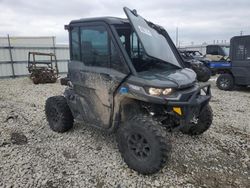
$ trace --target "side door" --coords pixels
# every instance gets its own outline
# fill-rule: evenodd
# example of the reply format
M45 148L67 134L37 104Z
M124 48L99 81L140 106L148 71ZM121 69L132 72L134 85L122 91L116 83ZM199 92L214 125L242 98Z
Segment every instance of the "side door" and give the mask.
M233 37L230 42L230 57L232 64L232 71L235 78L235 80L236 84L243 85L250 85L250 37L248 36L243 36L241 37Z
M113 97L117 88L125 77L126 77L127 73L121 73L119 71L113 71L114 62L118 63L118 69L122 69L122 59L117 48L109 28L103 23L97 23L93 24L81 24L78 28L77 26L79 44L78 48L71 47L73 51L75 48L79 54L79 59L70 61L69 71L69 75L74 87L74 90L79 98L78 102L79 102L82 120L93 125L105 128L109 128L112 114L113 104ZM71 39L72 43L73 39ZM72 36L73 37L72 29Z

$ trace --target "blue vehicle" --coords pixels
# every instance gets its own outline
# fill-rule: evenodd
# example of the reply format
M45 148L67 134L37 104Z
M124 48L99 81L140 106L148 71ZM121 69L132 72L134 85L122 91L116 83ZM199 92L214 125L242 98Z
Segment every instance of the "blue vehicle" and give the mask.
M222 62L218 61L210 61L212 62L208 62L208 65L210 69L220 69L223 68L221 69L227 68L231 68L231 62L225 61Z
M231 68L231 62L229 61L206 61L206 65L211 71L212 75L221 74L225 72L225 70L227 70Z

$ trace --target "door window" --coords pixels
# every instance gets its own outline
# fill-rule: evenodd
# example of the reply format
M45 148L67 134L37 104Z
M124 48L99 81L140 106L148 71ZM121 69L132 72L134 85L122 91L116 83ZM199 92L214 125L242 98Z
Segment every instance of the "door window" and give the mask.
M113 42L111 39L111 64L110 64L112 69L119 71L119 72L127 74L129 72L127 66L126 66L122 56L120 54Z
M79 29L80 28L76 27L72 29L71 32L71 59L74 60L80 61L80 49L79 34Z
M104 26L94 26L92 27L81 27L81 59L85 65L91 66L108 67L109 67L109 55L108 36L107 31Z

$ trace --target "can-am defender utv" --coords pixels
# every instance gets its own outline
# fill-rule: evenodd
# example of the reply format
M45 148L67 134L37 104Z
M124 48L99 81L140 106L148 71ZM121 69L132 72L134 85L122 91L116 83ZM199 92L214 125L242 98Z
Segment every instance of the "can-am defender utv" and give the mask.
M212 112L208 103L211 97L210 86L206 85L201 87L197 85L196 74L191 70L184 67L182 59L166 31L161 27L145 20L134 11L124 7L128 19L124 19L109 17L82 19L73 21L65 27L69 30L71 60L68 65L68 75L70 80L63 96L56 96L48 98L46 102L45 111L51 129L58 132L64 132L72 128L74 121L82 122L109 132L115 132L117 136L118 147L124 160L129 167L143 174L151 174L160 170L167 161L170 154L171 145L165 130L175 130L179 129L184 133L191 135L199 135L206 131L212 123Z

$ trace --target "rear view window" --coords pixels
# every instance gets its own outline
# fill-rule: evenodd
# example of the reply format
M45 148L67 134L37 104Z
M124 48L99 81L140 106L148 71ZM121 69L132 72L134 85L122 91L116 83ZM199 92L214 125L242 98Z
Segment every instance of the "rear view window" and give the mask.
M109 52L108 39L108 35L106 30L105 27L101 26L95 26L91 27L82 27L80 28L81 48L81 52L82 60L85 65L94 66L108 67L109 61Z
M215 55L219 55L218 51L218 47L216 46L207 46L207 49L206 53L208 54Z
M237 60L250 60L250 42L248 38L248 40L243 38L239 38L241 39L235 39L235 41L233 45L234 50L233 51L233 55L232 59Z

